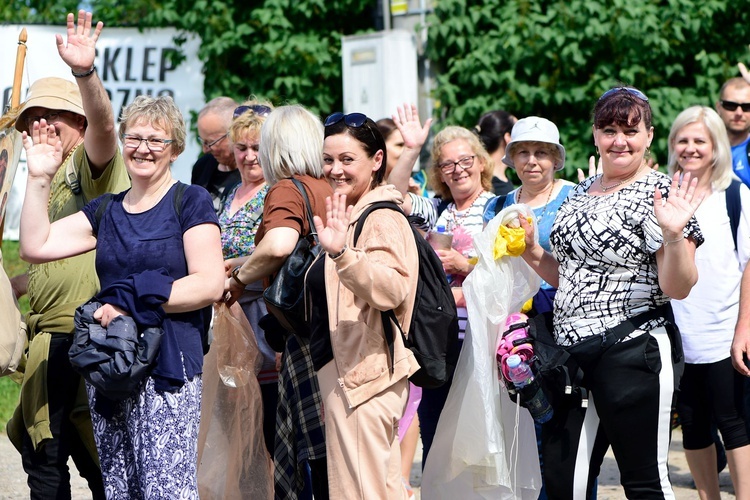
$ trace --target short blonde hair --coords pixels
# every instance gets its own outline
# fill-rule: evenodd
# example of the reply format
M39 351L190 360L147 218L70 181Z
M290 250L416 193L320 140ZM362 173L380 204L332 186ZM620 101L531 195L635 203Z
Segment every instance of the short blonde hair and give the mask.
M324 128L319 118L302 106L298 105L287 105L275 109L268 117L261 127L261 134L259 154L259 159L266 182L271 186L282 179L290 178L294 175L307 175L317 178L323 178L322 160L323 156L323 136Z
M453 197L447 185L442 181L441 172L438 166L441 162L442 149L446 144L458 140L463 140L467 142L476 157L476 161L484 167L481 176L481 182L482 188L486 191L490 191L492 186L492 180L494 165L492 160L477 136L469 130L465 128L456 126L449 126L438 133L433 140L431 151L431 165L428 171L428 183L438 197L447 201L452 201Z
M181 112L174 102L171 96L159 96L155 97L144 95L140 95L135 98L132 103L123 110L119 124L119 133L122 138L128 128L137 124L148 124L164 130L171 138L172 152L177 155L181 154L185 149L186 131L185 121Z
M246 134L250 133L259 134L262 126L268 115L264 116L258 115L251 108L233 120L229 130L229 137L232 143L236 143L239 138ZM243 102L241 106L263 105L273 110L273 106L270 102L252 99Z
M677 116L672 125L668 139L669 156L668 163L668 170L671 175L681 170L675 151L675 139L680 130L693 123L703 123L709 134L713 145L711 180L712 187L717 190L725 190L730 184L733 177L731 148L724 122L715 110L706 106L693 106L684 110Z

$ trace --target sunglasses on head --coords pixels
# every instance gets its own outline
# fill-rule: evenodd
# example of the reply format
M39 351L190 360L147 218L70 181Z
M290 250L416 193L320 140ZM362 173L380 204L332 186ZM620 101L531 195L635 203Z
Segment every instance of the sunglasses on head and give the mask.
M359 128L365 124L367 120L367 116L362 113L355 113L345 114L341 112L335 112L327 117L324 123L325 127L331 126L343 120L346 125L350 127Z
M255 114L261 117L266 117L270 114L272 110L269 106L263 105L241 105L236 108L233 113L233 119L236 119L245 113L251 111Z
M735 111L739 106L743 112L750 112L750 103L739 103L731 101L720 100L720 104L725 110L730 111Z
M632 87L615 87L603 93L599 99L600 101L616 93L621 92L626 92L644 101L648 102L649 100L647 96L644 93L637 89Z

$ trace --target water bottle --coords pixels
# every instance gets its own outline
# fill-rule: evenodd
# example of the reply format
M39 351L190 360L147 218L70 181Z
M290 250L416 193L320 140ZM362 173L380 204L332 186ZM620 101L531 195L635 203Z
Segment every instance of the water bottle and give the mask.
M442 225L438 225L428 233L427 239L434 250L451 250L453 236L451 232L447 230L446 226Z
M537 381L535 379L531 367L517 355L513 354L506 359L509 379L513 383L518 391L522 403L529 411L533 419L539 423L544 423L550 420L553 414L553 410Z

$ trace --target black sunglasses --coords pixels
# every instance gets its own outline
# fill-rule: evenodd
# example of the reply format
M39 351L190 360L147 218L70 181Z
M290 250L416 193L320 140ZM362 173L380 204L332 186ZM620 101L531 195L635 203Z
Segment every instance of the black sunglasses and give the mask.
M341 112L335 112L327 117L324 123L325 128L336 124L343 120L348 127L357 128L366 128L370 133L376 143L378 142L375 134L372 128L367 123L368 117L362 113L355 113L345 114Z
M251 111L255 114L261 117L266 117L270 114L272 110L269 106L263 105L241 105L236 108L233 113L233 119L236 119L245 113Z
M358 128L362 127L367 122L367 116L362 113L355 113L345 114L341 112L335 112L327 117L324 123L325 127L331 126L343 120L346 125L351 127Z
M735 111L739 106L743 112L750 112L750 103L739 103L731 101L721 100L720 99L720 103L723 108L728 111Z
M637 89L632 87L615 87L603 93L598 100L600 101L616 93L624 91L644 101L648 102L649 100L647 96L644 93Z

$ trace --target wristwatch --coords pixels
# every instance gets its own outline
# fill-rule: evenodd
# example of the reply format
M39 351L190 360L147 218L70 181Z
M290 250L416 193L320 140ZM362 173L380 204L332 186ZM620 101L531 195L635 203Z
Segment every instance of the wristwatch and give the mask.
M231 277L240 285L244 287L248 286L247 285L247 284L240 280L239 276L238 275L240 270L242 266L238 265L233 269L231 273Z

